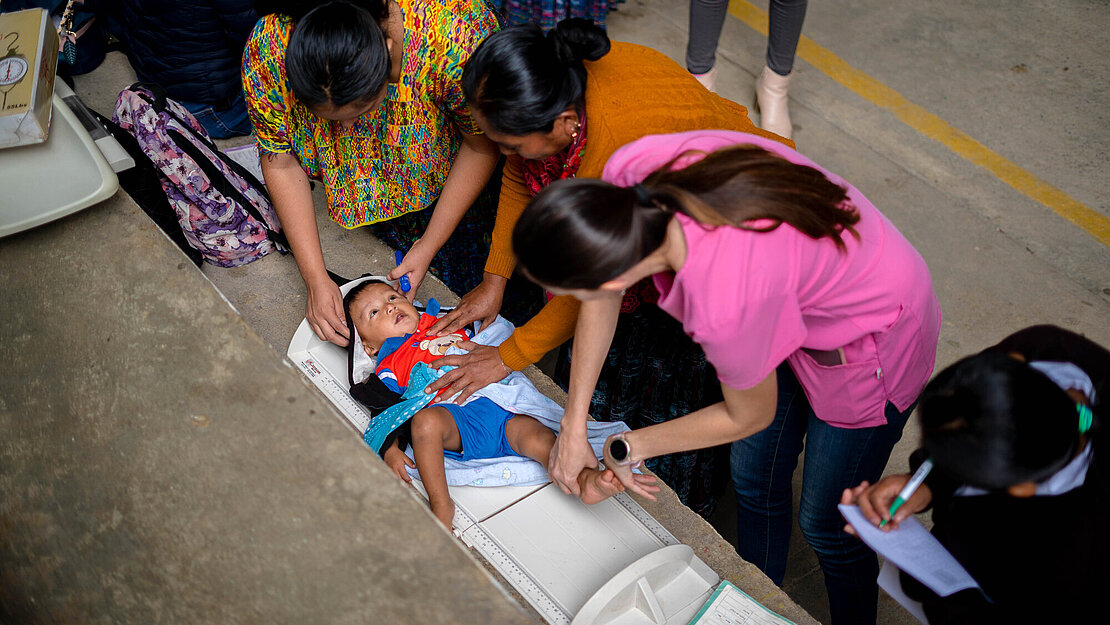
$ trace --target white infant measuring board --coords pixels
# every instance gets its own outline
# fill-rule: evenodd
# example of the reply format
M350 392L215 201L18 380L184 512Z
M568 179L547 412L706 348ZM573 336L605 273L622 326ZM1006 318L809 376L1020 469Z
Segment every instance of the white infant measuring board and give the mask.
M538 486L448 487L456 506L453 531L466 545L478 551L537 611L548 623L574 625L686 625L711 595L720 577L627 495L622 493L589 507L550 483ZM306 321L302 321L289 345L287 356L332 402L361 437L370 422L370 413L348 394L347 351L317 338ZM340 288L344 294L362 278ZM418 480L412 483L423 496L424 492Z

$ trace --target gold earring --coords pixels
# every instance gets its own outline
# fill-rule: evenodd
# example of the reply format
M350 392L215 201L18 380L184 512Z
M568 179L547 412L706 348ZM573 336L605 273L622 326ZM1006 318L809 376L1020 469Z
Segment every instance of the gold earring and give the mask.
M581 126L580 122L575 122L574 130L570 134L572 140L577 140Z

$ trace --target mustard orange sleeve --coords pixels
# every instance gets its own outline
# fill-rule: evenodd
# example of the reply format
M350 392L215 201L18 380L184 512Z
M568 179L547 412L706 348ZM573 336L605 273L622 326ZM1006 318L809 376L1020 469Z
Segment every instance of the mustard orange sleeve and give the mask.
M512 233L517 221L532 197L524 185L522 173L522 159L516 155L508 157L503 168L502 184L494 227L492 233L490 250L484 270L507 279L511 277L516 264L516 259L512 249Z
M573 336L580 306L580 302L572 296L560 296L552 299L538 314L525 324L517 328L510 337L499 346L499 353L504 363L514 370L520 370L537 361L547 353Z

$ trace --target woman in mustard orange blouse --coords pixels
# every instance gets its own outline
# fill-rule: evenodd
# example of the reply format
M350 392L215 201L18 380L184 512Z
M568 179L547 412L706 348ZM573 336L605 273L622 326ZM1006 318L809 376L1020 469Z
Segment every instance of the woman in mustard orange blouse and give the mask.
M603 30L585 20L568 18L547 34L534 26L511 26L489 37L474 54L464 73L463 84L473 115L486 134L507 154L493 238L482 284L464 296L458 307L431 329L442 335L475 320L491 321L502 307L502 295L517 263L510 244L514 225L533 196L554 180L572 177L597 178L615 150L646 135L705 129L726 129L761 135L786 143L790 141L754 127L743 107L706 90L680 65L657 51L637 44L610 41ZM601 421L623 420L634 428L675 418L720 400L720 385L700 348L682 332L682 327L654 304L659 293L645 280L627 291L612 349L590 403L589 414ZM571 296L558 296L498 347L479 346L464 356L448 356L436 362L456 367L428 388L462 392L464 396L534 362L573 336L580 303ZM709 515L727 479L728 448L721 447L654 458L648 467L674 489L685 504L703 515ZM569 381L569 364L565 350L555 377L561 384Z
M482 134L469 113L459 83L464 64L481 41L497 29L497 19L483 0L359 0L348 2L272 2L247 42L243 63L243 85L261 156L262 170L307 289L306 317L319 338L344 345L348 339L339 290L327 275L308 180L322 182L331 219L348 229L366 225L388 245L408 252L391 277L409 276L413 295L430 267L457 293L475 287L482 271L474 263L485 254L493 219L495 190L479 197L497 166L497 147ZM461 217L479 200L465 221Z

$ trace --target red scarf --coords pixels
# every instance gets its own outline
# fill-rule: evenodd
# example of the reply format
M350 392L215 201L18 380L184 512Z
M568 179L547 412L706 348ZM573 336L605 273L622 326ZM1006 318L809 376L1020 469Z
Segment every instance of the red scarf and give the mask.
M522 165L522 176L525 184L533 198L545 187L555 181L575 177L581 164L586 145L586 121L585 114L581 113L578 135L565 150L544 159L524 159ZM641 303L652 304L658 302L659 294L650 278L645 278L628 289L622 301L621 313L629 313L635 311ZM551 300L551 295L547 294L547 299Z
M577 135L566 149L544 159L523 159L522 168L522 176L525 184L533 198L545 187L555 181L575 177L581 164L586 145L586 119L584 113L580 113L579 118L580 123Z

